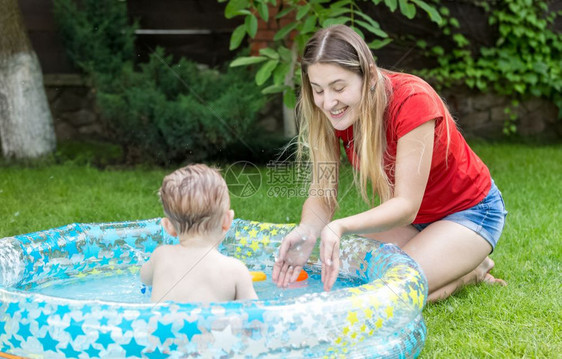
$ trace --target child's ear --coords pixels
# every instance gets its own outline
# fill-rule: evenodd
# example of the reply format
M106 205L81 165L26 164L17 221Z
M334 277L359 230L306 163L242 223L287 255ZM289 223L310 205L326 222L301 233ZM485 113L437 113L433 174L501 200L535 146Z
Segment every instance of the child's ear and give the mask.
M177 237L177 232L175 228L171 222L167 217L163 217L165 218L162 218L161 223L166 232L172 236L173 237Z
M232 223L234 216L234 211L231 209L225 213L225 214L223 218L222 229L225 233L229 229Z

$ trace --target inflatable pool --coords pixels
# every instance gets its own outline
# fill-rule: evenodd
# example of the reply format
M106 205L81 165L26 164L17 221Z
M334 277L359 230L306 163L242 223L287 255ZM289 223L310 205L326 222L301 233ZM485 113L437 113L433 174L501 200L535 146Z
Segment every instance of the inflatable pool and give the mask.
M421 313L427 297L427 282L416 263L397 247L356 236L347 236L342 241L340 275L352 277L361 281L358 286L326 292L311 293L296 297L206 304L196 303L127 303L95 299L79 300L38 294L30 291L35 287L60 278L68 278L137 268L158 245L176 241L162 230L159 219L141 221L97 224L72 224L58 228L0 239L0 352L27 357L66 358L182 358L191 356L209 358L237 357L298 358L308 357L399 358L418 357L425 341L426 329ZM263 223L236 219L220 249L243 260L253 270L270 272L280 240L294 226ZM306 268L318 269L320 264L317 256L313 254Z

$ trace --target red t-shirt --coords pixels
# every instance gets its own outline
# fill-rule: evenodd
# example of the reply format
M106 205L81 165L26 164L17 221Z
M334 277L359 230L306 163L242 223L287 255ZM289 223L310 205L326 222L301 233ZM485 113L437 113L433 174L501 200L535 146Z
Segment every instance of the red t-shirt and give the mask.
M394 184L394 163L398 139L425 122L435 119L434 151L428 181L420 208L413 223L424 223L433 222L453 213L472 207L481 201L487 194L491 186L491 178L488 168L470 148L456 126L449 112L431 86L421 79L413 75L398 73L389 73L389 77L393 88L393 93L385 115L387 147L385 154L385 167L390 181ZM337 138L342 139L349 160L356 168L358 164L353 144L353 127L341 131L335 130ZM449 123L450 140L448 148L445 121Z

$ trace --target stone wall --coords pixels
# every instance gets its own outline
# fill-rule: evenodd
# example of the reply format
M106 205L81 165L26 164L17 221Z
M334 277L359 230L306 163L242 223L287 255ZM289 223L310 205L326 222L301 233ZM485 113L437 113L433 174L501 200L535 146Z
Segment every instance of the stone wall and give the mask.
M103 139L107 137L101 122L98 110L95 105L95 92L86 82L83 77L77 74L66 74L62 75L46 74L44 77L44 83L46 92L49 102L54 124L57 140L96 140Z
M498 139L502 137L504 124L508 117L504 110L512 104L509 98L488 93L481 93L461 88L444 90L441 94L466 138ZM516 122L518 134L528 137L535 137L552 140L562 138L562 120L557 119L558 109L553 103L539 98L532 98L522 103L514 110L518 117Z
M102 140L108 137L95 104L95 92L80 75L44 75L44 82L54 121L57 140ZM509 99L491 94L476 93L468 89L456 88L442 92L442 96L449 107L464 135L468 138L498 139L502 137L502 130L506 118L505 109L510 103ZM516 123L520 134L524 136L534 136L547 139L562 139L562 120L557 120L558 110L551 102L535 98L521 103L517 110L519 117ZM280 99L275 99L260 112L260 124L266 132L282 132L283 119Z

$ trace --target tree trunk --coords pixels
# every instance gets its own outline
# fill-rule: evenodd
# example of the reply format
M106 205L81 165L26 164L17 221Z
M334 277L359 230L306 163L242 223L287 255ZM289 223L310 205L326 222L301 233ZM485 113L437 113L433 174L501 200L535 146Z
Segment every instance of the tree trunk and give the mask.
M284 131L284 136L288 138L296 137L297 133L296 118L295 113L295 109L288 108L283 101L283 107L282 111L283 115ZM293 41L291 46L292 60L291 58L290 70L287 74L285 78L284 84L294 89L294 75L296 66L298 59L298 51L296 42Z
M0 7L2 11L0 15L0 65L0 140L2 147L2 152L5 157L21 159L26 158L33 158L54 152L56 142L52 118L44 88L42 73L37 57L30 44L21 16L17 0L0 0Z

